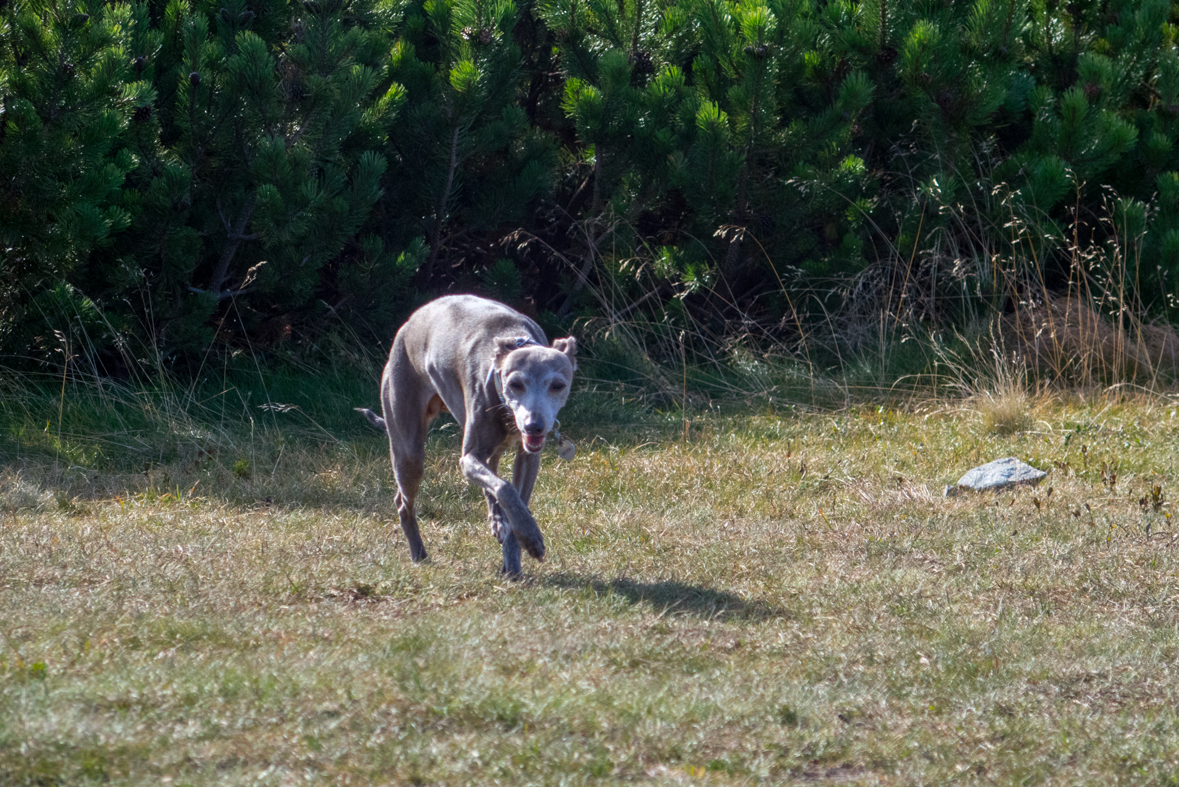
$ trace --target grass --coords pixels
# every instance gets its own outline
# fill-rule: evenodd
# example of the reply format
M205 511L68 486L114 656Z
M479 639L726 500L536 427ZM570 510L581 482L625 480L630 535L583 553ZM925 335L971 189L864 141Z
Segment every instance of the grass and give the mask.
M1175 784L1179 771L1179 625L1173 496L1179 465L1179 417L1173 400L1063 397L1035 402L1035 420L1019 429L996 429L984 406L968 401L682 414L621 405L616 395L581 387L563 424L580 449L572 464L547 456L532 506L551 550L518 584L502 581L480 494L460 479L454 425L433 432L420 512L430 563L413 566L395 521L386 445L362 424L322 430L306 414L324 391L288 392L289 410L246 408L256 418L195 416L164 407L113 427L101 401L80 402L59 431L55 394L12 388L0 413L0 783L18 785L137 784L945 784ZM940 490L972 466L1009 454L1051 472L1038 489L945 498ZM127 399L126 413L151 410Z

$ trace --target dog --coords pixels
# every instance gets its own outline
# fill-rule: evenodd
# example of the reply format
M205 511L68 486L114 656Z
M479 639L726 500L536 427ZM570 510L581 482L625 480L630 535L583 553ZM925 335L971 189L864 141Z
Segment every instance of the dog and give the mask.
M569 395L576 364L577 342L573 337L555 339L550 346L541 328L531 319L501 303L473 295L443 296L417 309L396 334L382 378L381 391L382 418L366 408L355 408L388 435L397 490L396 499L400 523L415 563L428 558L420 536L414 506L424 469L425 439L430 422L443 411L453 414L462 429L461 470L467 480L483 489L487 501L491 530L502 546L504 575L519 577L521 569L520 547L541 562L546 553L543 535L527 506L540 468L541 452L551 431L556 441L565 444L559 436L557 415ZM497 475L499 460L508 447L516 447L511 485Z

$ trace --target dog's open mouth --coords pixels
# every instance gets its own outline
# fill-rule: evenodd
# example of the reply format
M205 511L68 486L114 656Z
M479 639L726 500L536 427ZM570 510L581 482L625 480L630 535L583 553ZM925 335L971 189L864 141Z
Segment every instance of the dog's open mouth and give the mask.
M542 450L545 442L545 435L534 435L524 434L522 437L523 448L530 453L536 453Z

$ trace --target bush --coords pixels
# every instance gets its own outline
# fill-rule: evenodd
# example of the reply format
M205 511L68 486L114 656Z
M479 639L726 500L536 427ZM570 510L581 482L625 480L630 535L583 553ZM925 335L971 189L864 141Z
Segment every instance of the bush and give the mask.
M950 326L1027 297L1028 290L1066 291L1083 255L1120 254L1119 280L1099 283L1132 297L1139 314L1175 317L1179 251L1179 70L1174 12L1165 0L1057 3L999 0L949 4L908 1L547 0L534 5L502 0L249 0L113 3L23 0L6 4L0 34L0 340L7 352L45 357L88 320L87 343L128 363L199 360L210 346L314 344L338 329L383 344L408 311L430 293L456 288L497 293L553 325L585 317L639 317L667 335L655 343L677 353L684 330L695 352L706 337L796 340L817 326L856 323L868 280L877 312L906 325Z

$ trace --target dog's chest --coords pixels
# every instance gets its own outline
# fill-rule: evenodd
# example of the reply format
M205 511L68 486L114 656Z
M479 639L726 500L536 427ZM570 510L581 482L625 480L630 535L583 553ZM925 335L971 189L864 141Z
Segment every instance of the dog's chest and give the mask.
M505 404L501 404L496 410L499 421L505 432L505 443L519 439L520 433L515 419L509 407Z

